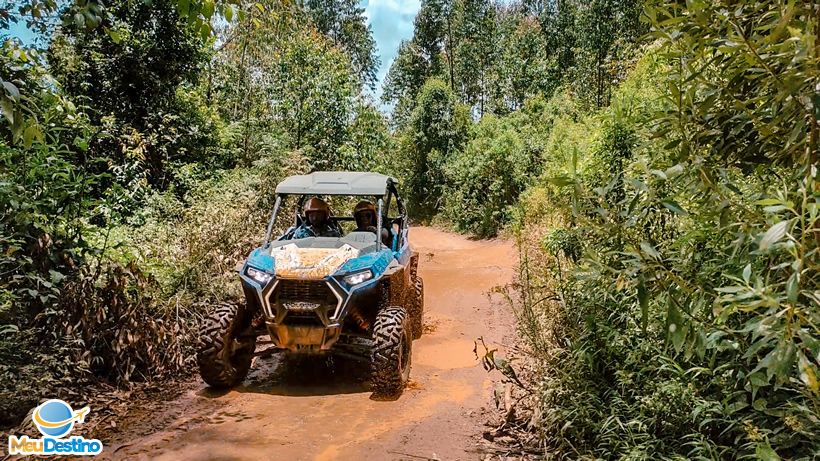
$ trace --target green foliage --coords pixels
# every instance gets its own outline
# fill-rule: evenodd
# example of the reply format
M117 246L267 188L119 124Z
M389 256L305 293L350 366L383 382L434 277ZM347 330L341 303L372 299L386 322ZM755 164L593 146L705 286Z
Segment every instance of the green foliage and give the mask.
M70 101L49 91L44 69L35 63L28 62L13 69L18 73L15 84L24 89L26 112L22 116L18 111L13 124L2 126L4 139L0 139L0 241L3 249L0 256L0 318L4 321L24 319L54 305L58 299L62 280L73 271L89 250L84 241L84 217L97 214L99 203L87 192L102 180L100 176L87 174L72 163L76 152L88 145L88 122ZM24 126L22 135L15 134L18 122ZM26 61L21 53L10 56Z
M405 179L405 187L408 193L414 216L428 217L435 213L442 204L442 186L444 182L443 167L455 153L459 151L468 138L469 118L465 107L457 103L456 98L445 83L436 79L430 79L424 85L419 94L407 128L402 136L402 151L403 173L399 176Z
M367 24L363 9L356 0L338 0L330 1L308 0L305 4L308 13L311 17L318 31L329 38L335 45L341 47L349 55L354 72L359 78L362 84L374 89L376 81L376 74L380 63L376 51L376 45L370 26Z
M392 115L393 125L402 126L407 122L414 107L416 96L422 87L429 73L427 70L428 64L422 54L421 50L417 44L411 41L402 41L399 46L396 57L391 65L383 85L382 102L395 104Z
M816 5L812 2L797 2L784 5L754 1L728 7L726 2L711 3L701 8L680 5L675 2L656 2L647 10L657 26L654 35L659 38L670 61L680 60L681 64L673 67L668 81L671 109L662 121L667 129L658 135L677 130L683 133L680 155L688 157L699 155L703 149L712 156L744 163L765 163L771 161L788 164L807 157L817 161L818 131L817 124L819 101L815 85L818 73Z
M473 114L505 114L522 108L525 100L539 94L548 97L562 85L568 86L585 106L601 107L608 104L612 86L623 80L625 73L634 63L637 45L647 31L646 24L639 21L643 3L638 0L614 0L492 3L487 0L454 1L450 0L424 0L416 18L413 39L402 44L388 74L382 100L394 104L393 123L401 128L408 120L423 82L432 77L446 81L461 102L469 106Z
M335 160L336 149L343 143L347 134L346 124L351 112L351 101L355 88L351 73L350 63L343 54L328 44L325 39L313 32L297 34L280 55L275 57L280 69L280 86L273 112L283 126L294 149L310 148L308 156L312 161L313 167L320 170L333 169Z
M614 96L612 107L580 119L557 118L552 125L543 183L526 194L525 209L520 215L525 295L521 308L525 334L545 368L541 391L542 431L548 444L567 456L603 458L721 458L811 459L820 450L818 323L818 209L816 150L817 116L799 102L814 91L803 83L817 80L816 21L805 4L679 4L668 1L649 10L661 44L642 59Z
M27 20L45 34L50 30L43 14L63 19L48 45L48 57L11 39L3 42L0 54L0 300L0 425L15 424L41 398L75 396L80 387L102 381L119 386L182 375L190 370L196 320L215 301L237 302L241 294L233 269L261 240L272 203L273 187L283 175L318 168L394 168L384 155L393 143L384 118L360 95L361 79L372 73L373 64L356 60L372 57L372 37L357 6L322 33L307 21L308 12L292 2L165 1L116 1L102 8L96 2L22 2L18 7L0 3L0 25ZM333 43L355 37L358 48L342 50Z
M85 176L63 158L50 149L52 146L36 143L31 149L19 150L0 144L0 217L0 241L4 245L0 259L0 289L4 303L0 307L0 317L5 322L23 319L56 305L59 298L61 283L66 276L74 271L89 249L83 240L84 225L80 218L93 209L94 202L86 195L86 190L94 184L95 178Z
M447 162L444 168L447 186L444 190L444 216L451 220L459 231L468 232L483 237L494 236L507 219L507 208L515 203L520 193L526 186L529 178L536 166L534 159L529 156L515 124L518 120L500 120L493 116L486 116L473 129L470 140L463 149L451 157Z
M313 169L324 170L341 168L351 163L339 159L339 152L352 135L351 122L357 120L357 96L360 86L349 56L316 30L298 23L299 16L285 9L271 7L256 10L232 29L230 39L218 53L209 87L212 89L222 116L232 122L232 128L238 138L239 156L245 166L284 146L301 151Z
M134 191L148 183L162 187L168 187L167 163L177 161L188 161L203 156L205 150L215 144L204 116L196 113L197 108L178 96L179 86L195 82L205 58L202 41L198 34L194 34L174 11L170 0L150 3L124 1L114 2L106 9L105 28L86 29L75 25L61 28L54 37L49 50L50 71L68 96L85 103L92 123L105 126L92 140L87 151L79 160L84 167L102 172L108 170L110 163L121 169L120 177L127 189ZM116 37L105 31L116 30Z
M394 140L389 132L386 117L368 102L360 101L355 108L355 115L348 128L349 134L345 143L337 152L336 166L343 170L379 171L394 174L395 164Z

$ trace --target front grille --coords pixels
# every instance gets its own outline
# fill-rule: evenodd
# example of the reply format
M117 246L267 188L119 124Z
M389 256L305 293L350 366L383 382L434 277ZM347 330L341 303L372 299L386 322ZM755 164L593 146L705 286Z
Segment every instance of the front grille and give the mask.
M281 280L275 294L278 298L279 302L284 302L291 301L323 304L329 301L335 303L335 296L325 281L321 280Z
M325 280L300 280L280 279L276 287L270 295L271 315L276 321L286 325L324 325L328 324L338 304L338 299Z
M313 326L322 326L323 324L316 312L310 312L288 311L282 324L296 326L296 325Z

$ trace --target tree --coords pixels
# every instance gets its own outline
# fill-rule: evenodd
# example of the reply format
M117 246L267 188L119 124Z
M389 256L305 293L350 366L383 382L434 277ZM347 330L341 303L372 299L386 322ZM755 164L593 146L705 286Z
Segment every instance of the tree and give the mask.
M335 163L336 149L344 143L347 133L346 128L351 112L352 98L355 93L355 82L349 61L344 54L332 46L320 35L309 30L295 35L275 57L278 66L273 82L277 86L276 97L273 102L273 112L278 122L288 135L291 145L298 150L308 147L313 151L308 154L315 169L332 169Z
M465 0L457 4L455 22L455 54L458 58L455 66L457 91L459 91L464 102L472 107L476 107L480 116L484 114L489 92L490 76L497 56L496 41L496 10L493 4L488 0Z
M383 88L382 101L394 104L392 120L394 125L401 126L408 120L415 104L416 96L423 85L428 75L428 64L424 58L421 50L414 41L401 41L396 57L387 74Z
M376 73L379 66L379 59L376 53L376 44L372 34L372 30L365 20L364 11L357 0L308 0L305 5L308 13L319 32L325 35L336 45L342 48L350 57L353 69L363 85L373 88L376 82Z
M101 161L97 168L108 169L107 161L131 170L129 181L145 174L151 184L167 186L167 163L174 161L183 161L205 155L205 149L213 143L209 131L196 126L196 109L188 106L176 94L183 85L195 83L205 62L204 42L198 34L194 34L176 12L174 0L156 0L150 4L123 0L111 3L103 22L105 29L100 27L89 29L69 22L57 32L47 53L51 72L67 94L90 107L89 116L93 124L105 127L91 145L86 156L80 162L89 166Z
M231 39L219 52L214 64L214 92L225 117L242 138L242 157L249 163L283 146L295 149L302 153L315 169L334 169L340 159L338 150L346 141L356 97L360 86L349 56L326 36L308 24L299 21L300 11L274 4L263 9L257 9L230 27L226 33Z
M340 149L336 165L339 169L355 171L376 171L394 174L397 158L393 145L393 139L389 131L387 121L382 113L368 101L358 100L354 108L353 120L347 128L348 132L347 139Z
M384 85L381 101L394 104L393 123L397 126L403 126L415 106L416 99L423 84L428 78L441 76L443 72L442 55L445 43L445 34L449 29L449 8L444 0L424 0L414 21L414 34L412 40L401 42L396 58L390 68Z
M416 206L414 213L421 216L431 216L441 205L441 190L444 180L442 169L449 157L462 148L467 139L470 120L467 108L459 103L447 84L439 79L431 78L424 85L420 91L406 130L403 134L404 155L406 164L404 178L410 193L410 201Z

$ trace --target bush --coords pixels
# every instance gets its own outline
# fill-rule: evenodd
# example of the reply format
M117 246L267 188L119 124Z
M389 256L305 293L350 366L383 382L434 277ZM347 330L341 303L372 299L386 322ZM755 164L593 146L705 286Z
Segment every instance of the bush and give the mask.
M494 236L508 219L507 207L515 203L521 190L526 187L528 175L533 171L534 163L527 153L517 130L512 125L512 121L505 122L494 116L488 115L475 125L470 140L463 150L454 154L445 164L444 169L447 186L444 190L444 215L453 222L460 232L470 232L480 237Z
M517 214L522 246L523 330L544 369L540 392L542 435L549 446L566 456L604 458L776 458L809 459L819 451L820 427L818 381L819 265L817 230L817 166L795 154L789 167L753 162L761 154L756 150L739 163L736 156L711 151L714 145L695 146L681 129L681 117L699 117L701 113L662 104L660 92L648 98L648 83L675 77L657 49L645 57L614 97L613 106L588 119L588 149L577 149L570 166L548 156L544 183L524 194L524 210ZM808 151L785 145L782 152L767 152L772 159ZM658 107L676 114L656 125ZM728 131L739 117L721 119Z

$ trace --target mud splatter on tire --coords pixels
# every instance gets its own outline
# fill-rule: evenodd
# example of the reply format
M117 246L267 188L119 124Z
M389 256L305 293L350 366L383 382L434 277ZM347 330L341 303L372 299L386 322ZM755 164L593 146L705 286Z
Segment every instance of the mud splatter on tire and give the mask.
M199 347L197 354L197 362L201 376L206 383L215 388L228 388L236 385L244 379L250 368L255 348L255 337L244 338L240 341L237 340L238 333L243 329L245 322L242 315L243 309L233 304L222 304L217 307L212 314L205 319L200 330Z
M371 385L375 394L380 395L395 395L401 393L409 378L412 355L412 340L407 312L403 307L391 306L381 310L377 316L373 329L374 343L371 355L372 375Z

